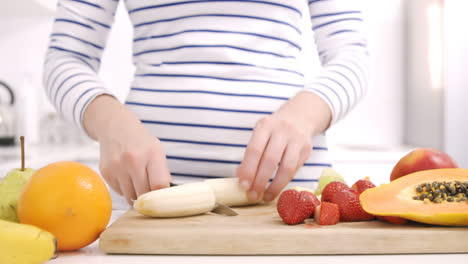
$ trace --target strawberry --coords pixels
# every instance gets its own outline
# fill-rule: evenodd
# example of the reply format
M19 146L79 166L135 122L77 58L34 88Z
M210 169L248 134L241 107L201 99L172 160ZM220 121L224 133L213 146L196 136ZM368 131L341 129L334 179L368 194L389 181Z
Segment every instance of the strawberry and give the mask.
M290 188L299 192L304 191L306 191L312 194L311 198L314 205L316 207L320 205L320 201L316 196L311 189L305 188L299 186L295 186L295 187ZM314 211L310 217L311 219L314 215L315 210Z
M359 180L352 185L351 189L356 190L359 194L368 189L376 187L370 180L366 179L363 179Z
M314 210L313 210L311 215L309 216L310 218L314 217L315 209L315 208L321 204L320 200L312 193L311 192L312 196L310 196L311 199L311 203L312 202L314 206Z
M404 218L392 216L376 216L378 220L386 222L391 222L389 223L400 225L404 224L408 222L408 220Z
M342 191L343 190L348 190L350 189L349 186L342 182L338 181L334 181L329 183L328 183L323 190L321 196L321 201L324 202L330 202L334 194Z
M335 204L326 202L322 202L319 206L316 207L315 211L315 215L314 217L316 221L319 225L334 225L338 223L340 218L339 210L339 206Z
M317 203L320 203L317 198L313 193L306 191L302 191L298 192L297 190L291 189L283 192L280 196L277 203L277 210L279 215L286 224L292 225L302 223L306 219L313 215Z
M351 190L343 190L336 193L332 196L331 202L336 204L339 206L340 216L340 221L360 221L371 220L375 218L375 216L365 212L361 206L359 199L359 194L357 194Z

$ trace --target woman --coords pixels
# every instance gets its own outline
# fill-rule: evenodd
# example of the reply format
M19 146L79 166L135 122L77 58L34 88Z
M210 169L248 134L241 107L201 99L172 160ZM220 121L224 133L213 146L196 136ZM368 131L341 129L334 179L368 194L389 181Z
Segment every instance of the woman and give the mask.
M104 87L97 75L102 55L118 4L118 0L60 0L45 64L44 80L47 94L57 110L100 143L100 171L110 186L129 201L146 192L169 186L169 181L184 182L214 177L238 177L249 198L254 200L263 195L265 201L272 201L291 180L313 188L322 168L332 166L326 145L325 130L349 113L365 92L368 79L368 61L367 44L362 31L363 24L360 11L352 0L193 0L162 0L156 1L126 0L125 4L134 27L133 56L136 70L131 90L124 105L113 96L112 87ZM303 16L310 17L319 55L323 68L310 83L306 83L304 71L298 62L302 50L300 22Z

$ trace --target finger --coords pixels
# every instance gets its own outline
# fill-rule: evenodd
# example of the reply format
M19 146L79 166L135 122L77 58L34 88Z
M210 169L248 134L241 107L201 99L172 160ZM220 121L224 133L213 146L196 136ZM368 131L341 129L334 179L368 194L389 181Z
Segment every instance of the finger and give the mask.
M255 178L256 173L262 156L268 143L271 134L271 130L263 123L259 123L253 132L245 151L243 159L236 172L238 178L241 186L245 190L250 189Z
M120 195L123 195L122 190L121 192L120 186L116 177L116 176L111 168L115 168L113 165L109 166L103 165L101 162L100 167L100 171L103 177L111 188L117 193Z
M126 172L131 178L134 186L137 197L145 193L150 191L150 187L146 170L146 165L144 161L147 158L139 158L135 155L128 152L124 152L122 158Z
M256 176L253 184L251 189L248 193L249 200L257 200L264 190L267 183L274 173L277 168L280 161L287 145L287 138L284 134L280 133L276 133L272 135L272 136L262 156Z
M301 150L301 144L297 142L292 142L287 146L281 161L280 165L276 174L273 181L265 192L263 199L266 201L272 201L291 180L294 176L298 168Z
M118 180L113 177L111 178L110 179L112 183L111 182L111 187L113 188L115 192L122 196L123 194L122 189L121 191L120 184L119 185Z
M147 165L146 169L148 177L150 189L155 190L168 187L171 180L171 176L168 167L166 158L163 151L156 151L151 153L151 157Z
M136 195L134 186L132 181L130 177L126 172L127 171L122 171L118 178L120 187L121 191L122 189L123 194L127 201L130 205L133 205L133 201L136 200Z
M308 160L312 153L313 147L312 143L311 141L306 139L305 143L302 144L302 148L301 148L299 160L298 167L302 167L307 160Z

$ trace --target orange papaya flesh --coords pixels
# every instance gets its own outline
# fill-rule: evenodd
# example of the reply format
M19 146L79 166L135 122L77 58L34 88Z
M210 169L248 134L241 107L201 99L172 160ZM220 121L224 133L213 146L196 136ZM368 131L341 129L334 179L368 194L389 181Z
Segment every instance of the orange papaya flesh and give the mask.
M397 179L387 184L364 191L360 196L360 201L363 208L366 212L376 215L401 217L421 223L450 226L468 226L468 202L467 198L468 194L468 169L454 168L449 169L435 169L416 172ZM440 187L432 189L434 181ZM430 189L420 187L428 184L430 185ZM436 190L439 190L439 194L434 197ZM429 193L433 196L428 198ZM454 193L452 188L456 188Z

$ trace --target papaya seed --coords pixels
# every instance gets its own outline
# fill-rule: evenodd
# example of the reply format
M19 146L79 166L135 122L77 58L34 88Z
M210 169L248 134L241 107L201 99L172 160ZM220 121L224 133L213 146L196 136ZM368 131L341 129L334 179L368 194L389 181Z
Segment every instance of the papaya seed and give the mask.
M467 200L468 192L468 182L463 182L459 181L449 182L445 181L441 182L434 181L432 182L424 183L420 184L415 188L416 194L413 198L413 200L418 200L422 201L426 203L430 202L434 203L453 202L462 202Z

